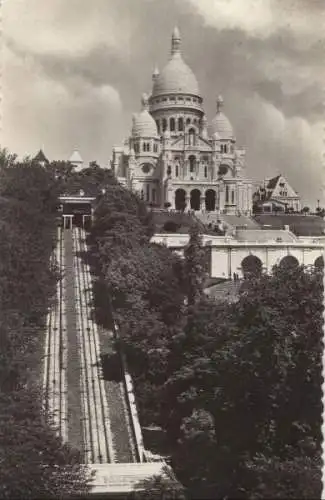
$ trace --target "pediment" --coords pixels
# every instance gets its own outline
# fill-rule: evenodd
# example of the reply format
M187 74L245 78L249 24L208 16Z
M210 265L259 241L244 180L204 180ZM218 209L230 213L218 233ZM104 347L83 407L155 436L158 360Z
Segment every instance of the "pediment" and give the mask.
M208 140L201 138L203 137L197 136L195 145L192 146L193 147L193 151L197 150L206 151L211 151L211 146ZM190 149L191 145L187 144L184 144L184 136L180 136L172 142L171 143L171 148L179 150Z

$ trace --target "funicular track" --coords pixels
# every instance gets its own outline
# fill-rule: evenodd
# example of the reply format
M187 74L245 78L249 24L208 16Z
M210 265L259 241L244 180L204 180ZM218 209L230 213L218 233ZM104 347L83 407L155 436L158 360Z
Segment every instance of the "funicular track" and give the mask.
M85 459L86 463L105 463L114 461L114 452L110 430L109 412L101 370L100 359L100 351L98 335L91 317L91 307L87 299L88 283L85 268L81 256L80 236L77 228L73 228L73 235L74 257L74 269L76 292L77 330L79 337L81 364L81 400L82 404L85 451Z
M93 297L92 282L89 266L85 257L87 252L86 235L85 230L75 227L71 230L58 228L57 243L52 256L52 262L57 264L60 271L60 277L56 289L56 296L48 315L44 351L44 366L43 381L45 409L61 438L82 450L84 463L90 464L127 463L137 462L136 446L128 400L128 393L123 380L104 380L101 361L101 332L96 323L93 313Z
M43 385L44 393L44 404L46 413L53 419L53 423L58 433L65 442L68 438L67 433L67 376L66 372L67 364L67 348L66 331L65 308L64 278L62 272L64 256L64 242L62 235L61 228L58 228L57 235L57 243L52 256L52 263L57 265L60 271L61 276L56 286L56 295L51 309L48 315L45 341Z
M102 407L107 415L109 407L110 419L111 440L114 451L113 461L128 463L137 461L132 429L131 430L132 419L129 413L129 407L126 401L127 396L124 386L123 381L103 380L100 362L100 337L97 325L92 315L93 311L93 302L92 283L89 266L85 258L87 253L86 234L84 230L80 228L74 228L74 239L76 240L79 253L79 266L76 274L81 278L84 291L83 295L86 306L83 310L87 311L88 325L88 334L92 338L93 354L98 363L97 367L98 373L97 377L100 381L103 388L101 395L103 396L102 403Z

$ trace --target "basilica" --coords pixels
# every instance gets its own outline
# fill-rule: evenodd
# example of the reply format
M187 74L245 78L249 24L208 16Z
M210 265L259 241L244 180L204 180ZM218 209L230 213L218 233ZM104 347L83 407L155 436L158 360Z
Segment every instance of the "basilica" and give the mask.
M232 126L223 111L224 102L221 96L217 97L215 117L208 123L203 106L203 100L196 77L188 65L184 62L181 51L181 37L177 27L172 34L170 59L162 71L154 70L152 77L152 91L149 96L144 94L141 101L142 108L140 112L133 115L133 122L130 136L121 147L114 147L111 165L120 183L139 194L150 206L163 207L179 210L189 210L214 212L222 214L251 214L252 206L252 182L245 177L245 149L237 146Z

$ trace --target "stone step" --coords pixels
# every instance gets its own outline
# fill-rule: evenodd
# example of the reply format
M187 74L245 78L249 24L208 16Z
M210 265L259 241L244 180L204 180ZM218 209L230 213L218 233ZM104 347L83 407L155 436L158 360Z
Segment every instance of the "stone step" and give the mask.
M95 494L106 493L128 493L134 490L135 487L139 487L141 482L150 478L154 475L165 475L164 471L164 467L168 467L165 462L152 462L148 463L100 464L90 464L89 466L90 470L95 472L94 480L91 493Z

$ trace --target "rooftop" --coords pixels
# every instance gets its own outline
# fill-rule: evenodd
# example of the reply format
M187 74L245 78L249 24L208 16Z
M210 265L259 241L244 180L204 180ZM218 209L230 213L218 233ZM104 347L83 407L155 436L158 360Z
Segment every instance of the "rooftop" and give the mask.
M82 159L80 154L78 150L74 150L70 158L69 157L69 162L74 163L83 163L83 159Z
M45 155L42 149L41 148L35 157L34 156L34 161L38 162L42 162L49 163L49 161Z
M267 230L263 229L240 229L236 231L235 237L238 241L257 242L261 242L261 243L274 241L275 242L291 242L296 241L295 236L289 232L281 229L271 229Z
M265 225L269 226L273 229L284 229L284 225L288 225L291 232L292 232L297 236L323 236L325 233L325 222L322 217L315 215L287 214L282 214L280 213L276 215L266 214L255 215L255 220L261 227Z

